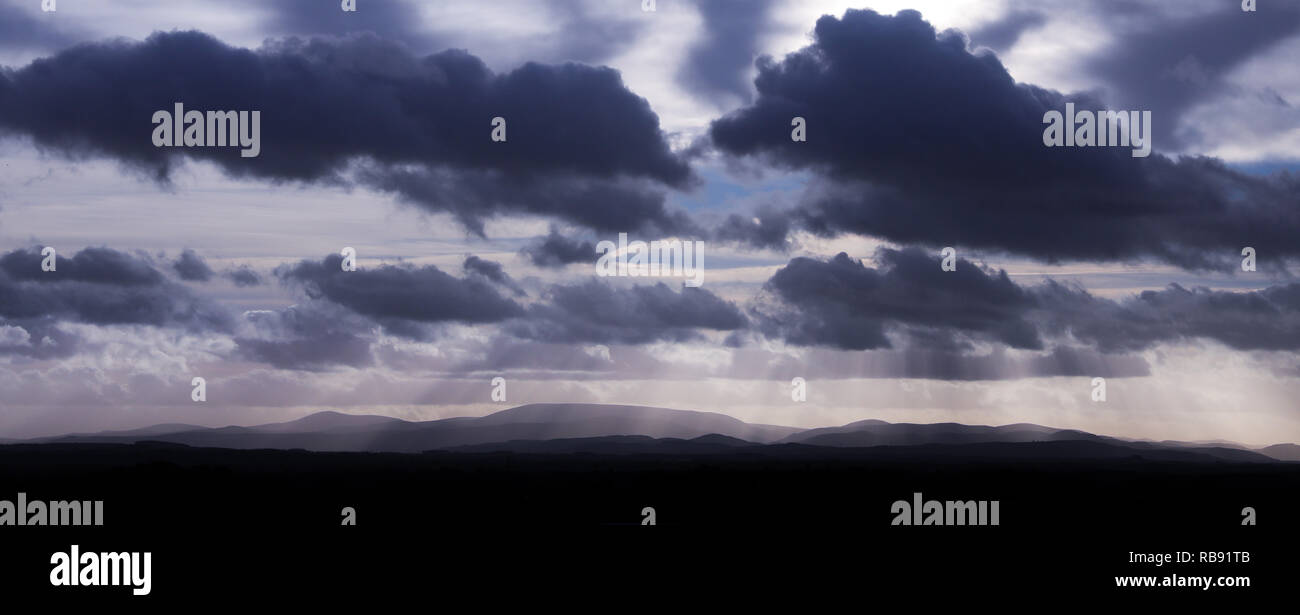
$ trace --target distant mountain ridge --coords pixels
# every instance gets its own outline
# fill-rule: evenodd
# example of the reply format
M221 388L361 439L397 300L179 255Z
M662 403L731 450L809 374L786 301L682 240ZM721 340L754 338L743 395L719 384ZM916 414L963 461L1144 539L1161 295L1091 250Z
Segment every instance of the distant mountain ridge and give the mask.
M793 434L781 441L826 446L854 446L913 445L939 443L1024 442L1050 440L1087 440L1103 438L1089 433L1072 430L1061 430L1030 424L1018 424L995 427L954 423L921 424L901 423L892 423L871 419L835 427L811 429Z
M823 454L889 456L904 455L906 450L925 448L927 454L937 454L942 449L999 457L1080 455L1090 458L1135 457L1172 460L1273 461L1300 461L1300 445L1280 444L1257 450L1226 442L1203 443L1134 441L1025 423L997 426L942 423L929 424L895 423L869 419L838 426L811 429L748 423L724 414L640 406L589 404L528 404L480 417L460 417L428 421L411 421L379 415L357 415L326 411L281 423L213 428L181 424L164 424L129 430L69 434L56 437L8 441L4 443L129 443L147 441L205 447L248 449L302 449L320 451L418 452L437 450L460 452L684 454L738 453L800 455L820 450ZM871 449L871 453L853 452L849 449Z
M157 427L91 434L76 434L36 439L26 442L132 442L144 440L208 447L302 449L321 451L415 452L520 440L545 440L624 436L643 436L655 439L690 439L714 434L753 443L771 442L797 432L798 428L747 423L722 414L649 407L584 404L533 404L512 408L481 417L460 417L429 421L409 421L385 416L344 414L330 411L316 413L293 421L253 426L232 426L213 428L179 425L171 429Z
M1268 446L1257 450L1261 453L1276 459L1288 461L1300 461L1300 445L1287 443Z

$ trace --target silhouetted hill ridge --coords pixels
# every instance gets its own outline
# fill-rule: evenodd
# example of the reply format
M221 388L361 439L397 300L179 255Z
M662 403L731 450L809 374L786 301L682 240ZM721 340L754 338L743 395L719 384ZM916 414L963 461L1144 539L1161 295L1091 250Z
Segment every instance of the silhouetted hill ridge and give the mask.
M323 411L290 421L250 426L203 427L183 424L156 425L137 429L68 435L15 442L163 442L200 447L252 449L300 449L318 451L420 452L439 449L466 452L502 451L552 453L595 452L675 454L709 454L770 449L763 454L830 448L862 449L909 448L913 454L986 454L1018 456L1047 453L1054 457L1082 454L1109 458L1133 456L1178 460L1203 458L1238 461L1300 460L1300 445L1280 444L1255 451L1232 443L1131 441L1079 431L1024 423L996 426L951 423L891 423L873 418L839 426L809 429L749 423L724 414L643 406L547 403L518 406L480 417L458 417L426 421L409 421L392 417ZM1056 447L991 447L986 445L1039 444L1053 442L1076 443ZM1077 443L1103 444L1111 448L1085 447ZM872 454L897 455L897 451L878 451ZM963 449L964 444L984 446ZM917 447L951 447L932 450Z

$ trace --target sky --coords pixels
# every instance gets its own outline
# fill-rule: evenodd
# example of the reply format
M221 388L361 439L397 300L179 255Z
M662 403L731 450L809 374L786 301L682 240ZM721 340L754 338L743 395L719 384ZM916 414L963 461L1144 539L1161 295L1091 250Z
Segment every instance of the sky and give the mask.
M214 426L284 421L324 409L422 420L477 415L532 402L619 403L722 412L748 421L816 428L870 418L896 422L1033 423L1139 439L1228 440L1257 445L1300 441L1300 151L1300 4L1260 0L1252 13L1227 0L870 2L683 0L444 1L358 0L352 13L333 0L118 2L0 0L0 437L16 438L172 423ZM154 114L181 102L186 110L260 112L260 152L245 158L238 147L156 146ZM1076 109L1149 112L1150 155L1136 156L1132 147L1046 147L1044 116ZM704 245L702 284L688 287L683 277L600 276L598 244L676 239ZM355 250L355 271L344 271L343 248ZM46 247L55 248L54 271L42 270ZM205 401L193 401L195 377L204 379ZM791 395L795 377L807 383L803 401ZM1242 269L1246 247L1255 251L1253 272ZM793 118L803 118L803 141L793 140Z

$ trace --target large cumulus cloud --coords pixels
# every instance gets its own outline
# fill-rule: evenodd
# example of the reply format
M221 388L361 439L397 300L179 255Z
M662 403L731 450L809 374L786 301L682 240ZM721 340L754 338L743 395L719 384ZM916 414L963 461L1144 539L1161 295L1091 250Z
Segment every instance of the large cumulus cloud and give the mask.
M683 230L683 218L666 209L662 190L687 186L692 180L690 168L670 151L648 102L625 88L618 71L578 64L546 65L529 63L507 73L494 73L472 54L455 49L423 57L368 33L343 39L277 40L255 50L231 47L201 32L156 33L143 42L115 41L83 44L23 67L0 72L0 131L28 138L41 148L75 157L108 156L167 182L177 164L187 158L211 161L233 177L346 185L354 180L390 192L428 210L450 212L478 234L484 219L500 213L544 214L601 230L656 229L671 232ZM187 110L258 110L261 114L261 152L257 157L242 158L235 148L155 148L150 139L154 111L171 109L180 101ZM506 118L506 142L491 141L492 117Z
M860 233L903 243L953 245L1020 254L1048 261L1069 260L1116 261L1151 258L1190 268L1232 268L1244 246L1256 247L1263 267L1276 267L1300 254L1300 178L1288 174L1260 177L1237 172L1214 158L1132 157L1129 148L1045 148L1042 142L1044 113L1074 101L1081 110L1107 108L1096 96L1063 94L1016 82L992 53L972 54L960 32L937 32L913 10L892 17L852 9L839 19L827 16L817 21L813 44L780 60L760 59L756 102L712 123L709 137L716 148L732 157L757 159L775 167L810 171L815 178L799 207L776 215L767 225L780 229L781 221L825 235ZM808 121L808 142L791 142L791 119L799 115Z

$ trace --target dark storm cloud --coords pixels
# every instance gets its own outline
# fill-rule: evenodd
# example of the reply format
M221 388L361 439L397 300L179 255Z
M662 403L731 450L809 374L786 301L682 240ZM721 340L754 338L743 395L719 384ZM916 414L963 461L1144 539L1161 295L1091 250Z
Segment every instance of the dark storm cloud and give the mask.
M1161 291L1147 291L1119 301L1096 297L1081 288L1050 281L1034 287L1017 286L1003 271L991 271L959 258L954 272L943 272L940 258L916 250L881 250L876 253L877 268L870 268L842 253L829 261L796 258L772 276L765 287L780 301L760 303L754 307L756 328L764 334L793 344L859 350L894 347L889 333L907 340L906 348L956 355L971 347L971 341L984 341L1014 348L1041 349L1053 342L1053 353L1079 344L1106 354L1144 350L1162 343L1212 340L1239 350L1300 351L1300 282L1249 292L1229 292L1172 285Z
M917 12L905 11L891 17L851 9L840 20L826 15L817 22L814 44L779 61L760 59L756 103L712 123L709 134L715 147L735 157L752 157L781 168L809 170L818 175L798 208L787 214L789 224L820 234L861 233L904 243L962 246L1021 254L1044 260L1110 261L1154 258L1188 268L1232 268L1245 245L1257 248L1264 267L1279 268L1283 259L1300 257L1300 177L1282 174L1263 178L1236 172L1215 159L1188 157L1175 161L1155 153L1146 158L1133 158L1128 147L1045 148L1042 116L1072 100L1081 109L1105 109L1099 100L1083 95L1070 96L1015 82L993 54L970 54L960 33L938 34ZM791 142L791 119L799 115L808 121L808 142Z
M41 250L32 248L10 252L0 257L0 318L14 320L48 318L101 325L118 324L140 324L158 326L180 326L199 331L229 331L230 321L226 313L191 294L185 287L169 281L144 259L106 248L87 248L69 258L58 257L55 271L41 271Z
M815 43L777 62L767 57L760 59L756 85L759 96L754 104L713 122L709 131L717 148L735 155L764 155L771 162L792 168L821 170L838 179L872 180L914 189L936 180L947 187L993 183L1003 190L1011 177L1037 186L1074 175L1077 163L1093 170L1137 177L1127 151L1097 148L1098 155L1081 155L1078 149L1045 150L1042 143L1042 114L1065 100L1059 94L1016 84L993 55L971 55L960 32L939 34L914 11L904 11L893 17L850 9L842 20L824 15L815 27ZM805 143L791 142L791 119L799 115L809 121L809 140ZM987 155L971 159L981 146Z
M1211 13L1192 17L1169 18L1152 12L1135 19L1142 27L1128 29L1113 45L1086 63L1087 69L1114 91L1117 104L1126 108L1150 109L1158 120L1155 126L1155 141L1171 149L1184 145L1179 121L1183 114L1206 99L1235 90L1225 77L1233 69L1285 39L1300 35L1300 5L1293 3L1263 3L1262 11L1255 13L1242 12L1239 2L1224 2L1219 9Z
M677 81L686 90L712 99L719 103L750 101L752 96L748 71L759 51L759 37L763 34L773 0L697 0L696 4L703 20L702 40L693 47L678 72Z
M477 256L471 255L464 261L463 268L466 274L480 276L492 282L510 290L517 296L526 296L527 294L504 270L503 266L499 263L485 260Z
M301 285L310 298L326 300L377 320L412 321L418 323L460 322L465 323L493 323L523 314L523 308L511 300L502 296L494 284L477 276L457 278L432 265L421 267L386 265L370 269L358 267L357 271L341 271L342 256L331 255L319 262L305 261L278 269L276 274L283 280Z
M648 102L626 89L617 70L574 64L552 66L530 63L504 74L493 73L476 57L456 49L422 57L367 33L346 39L275 40L256 50L234 48L200 32L155 33L142 43L115 41L81 45L19 69L0 72L0 130L31 139L40 147L74 157L109 156L167 182L175 166L187 157L214 162L232 176L270 180L346 184L354 165L364 166L363 183L395 193L430 211L450 211L478 233L484 218L501 212L554 215L579 224L631 230L651 225L675 231L682 221L665 212L661 188L686 186L694 180L688 166L670 151ZM171 109L178 100L189 110L258 110L261 114L261 155L245 158L231 147L168 148L152 146L152 113ZM492 119L506 118L507 142L492 142ZM538 199L553 190L558 196Z
M658 341L685 341L700 337L699 329L734 331L747 326L746 319L736 306L701 288L683 287L679 293L663 284L618 288L593 280L582 284L553 286L546 294L546 302L530 305L527 317L507 324L506 330L518 337L551 343L607 343L640 344Z
M521 253L527 256L535 266L547 268L561 268L570 264L579 263L596 263L597 254L594 242L574 239L560 233L556 227L551 226L546 236L522 249Z
M214 272L198 254L192 250L186 248L172 266L182 280L206 282L213 277Z

